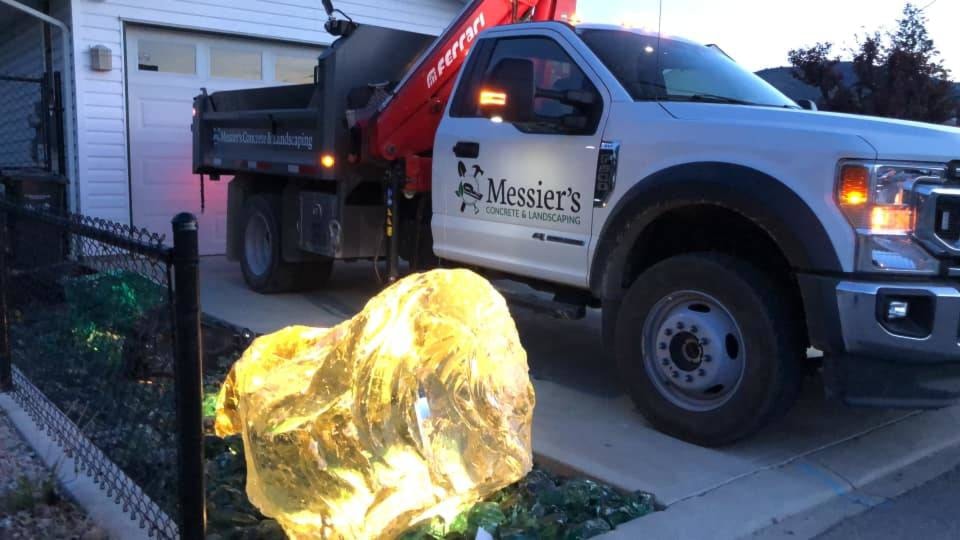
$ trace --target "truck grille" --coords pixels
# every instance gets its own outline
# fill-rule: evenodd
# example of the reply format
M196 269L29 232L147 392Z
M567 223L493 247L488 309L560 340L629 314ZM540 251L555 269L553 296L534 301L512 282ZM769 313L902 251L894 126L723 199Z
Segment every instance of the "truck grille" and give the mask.
M957 245L960 241L960 196L940 196L936 202L934 230L937 237L949 244Z
M948 184L925 184L916 186L914 190L917 211L916 238L934 255L940 257L960 257L960 186Z

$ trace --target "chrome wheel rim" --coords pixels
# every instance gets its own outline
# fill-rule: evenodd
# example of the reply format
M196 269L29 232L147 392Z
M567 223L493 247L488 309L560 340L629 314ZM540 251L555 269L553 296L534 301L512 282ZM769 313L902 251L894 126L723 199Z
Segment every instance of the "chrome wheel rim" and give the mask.
M646 317L643 328L643 361L646 372L661 395L675 405L689 411L700 412L715 410L729 401L741 384L745 368L746 351L743 335L735 319L727 308L714 297L700 291L679 291L660 300Z

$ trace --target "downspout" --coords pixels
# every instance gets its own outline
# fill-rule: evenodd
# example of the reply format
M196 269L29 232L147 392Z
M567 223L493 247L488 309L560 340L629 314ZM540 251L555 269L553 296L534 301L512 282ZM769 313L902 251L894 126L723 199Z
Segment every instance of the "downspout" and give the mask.
M74 174L77 161L77 147L75 143L76 133L74 127L75 122L74 95L74 73L73 64L74 60L70 29L65 23L33 8L25 5L15 0L0 0L0 2L60 29L61 33L63 50L64 74L62 78L64 86L63 93L64 124L62 128L65 133L64 139L66 147L64 150L67 154L67 171L62 171L68 182L68 186L73 188L74 194L72 212L78 212L80 208L80 185Z

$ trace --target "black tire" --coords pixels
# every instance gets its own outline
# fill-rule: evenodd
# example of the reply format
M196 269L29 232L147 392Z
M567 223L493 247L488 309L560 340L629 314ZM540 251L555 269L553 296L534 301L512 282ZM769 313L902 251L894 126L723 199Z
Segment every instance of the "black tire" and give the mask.
M326 284L332 271L333 259L300 263L289 263L282 260L281 251L280 204L279 195L263 194L249 197L244 209L243 229L241 235L241 266L245 281L250 288L259 293L266 294L307 290L321 287Z
M672 257L645 271L630 287L619 310L615 340L615 354L619 370L636 405L648 421L660 431L688 442L709 447L726 445L751 435L786 412L797 398L802 377L803 343L790 297L777 282L745 261L724 254L697 253ZM719 320L732 321L742 342L742 354L738 342L711 349L695 345L701 338L694 336L692 357L681 347L674 349L674 342L684 333L685 344L691 340L690 331L670 330L673 319L665 316L662 306L702 293L718 303ZM704 374L697 367L712 367L716 371L726 369L725 373L737 373L737 383L704 391L681 387L683 382ZM677 318L688 315L685 309L701 312L710 307L692 303L687 307L674 307ZM698 397L708 399L707 392L718 392L717 402L697 401ZM719 350L722 356L717 360L703 352ZM644 344L644 328L651 343ZM683 363L685 358L696 358L692 363Z

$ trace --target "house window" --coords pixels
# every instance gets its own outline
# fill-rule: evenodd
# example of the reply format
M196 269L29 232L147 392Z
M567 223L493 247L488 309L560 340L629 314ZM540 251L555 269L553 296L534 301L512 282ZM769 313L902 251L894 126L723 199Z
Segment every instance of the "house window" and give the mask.
M292 84L299 84L312 83L314 80L314 69L318 64L317 58L307 57L277 56L275 67L275 81Z
M196 74L196 47L190 44L151 40L138 40L138 71L145 71L187 74Z
M260 52L254 51L223 48L212 47L210 51L211 77L250 80L260 80L262 76L262 56Z

